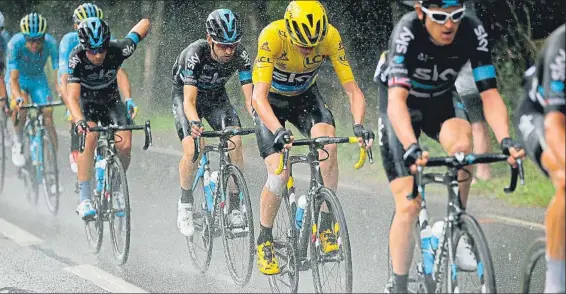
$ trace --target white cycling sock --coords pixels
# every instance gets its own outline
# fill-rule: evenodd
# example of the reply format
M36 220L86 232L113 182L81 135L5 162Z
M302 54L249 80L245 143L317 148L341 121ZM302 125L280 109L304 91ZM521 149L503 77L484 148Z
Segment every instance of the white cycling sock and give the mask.
M547 255L547 264L546 281L545 286L544 293L564 293L565 291L565 260L552 260Z

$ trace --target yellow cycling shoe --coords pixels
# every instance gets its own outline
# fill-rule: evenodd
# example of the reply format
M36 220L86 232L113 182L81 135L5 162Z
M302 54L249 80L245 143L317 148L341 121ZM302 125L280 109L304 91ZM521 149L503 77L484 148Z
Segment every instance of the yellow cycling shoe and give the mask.
M322 231L319 236L321 245L321 249L323 253L327 254L338 250L339 249L339 245L337 242L337 235L329 229L325 229L327 230Z
M275 257L275 254L272 242L266 241L257 246L257 253L258 259L257 264L260 272L266 275L274 275L280 273L280 269L277 261Z

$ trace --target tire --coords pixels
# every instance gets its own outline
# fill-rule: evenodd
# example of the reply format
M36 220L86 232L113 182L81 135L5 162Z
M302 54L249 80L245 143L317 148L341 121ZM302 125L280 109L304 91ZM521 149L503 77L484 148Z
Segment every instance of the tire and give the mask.
M7 114L3 113L1 114L0 115L0 194L2 193L4 186L5 179L6 157L5 142L6 138L5 137L7 134L7 126L4 122L4 116Z
M473 291L473 292L492 293L497 293L495 273L491 256L486 237L485 236L478 222L472 216L462 212L459 217L459 225L461 229L453 228L452 231L452 248L448 248L452 251L453 260L450 259L450 255L447 256L444 280L444 292L453 293L457 291L463 292L460 288L462 283L458 283L458 289L455 289L456 285L448 286L449 280L455 275L457 276L458 268L455 264L455 259L457 244L461 235L467 233L471 240L469 240L472 250L475 254L478 261L478 268L475 273L469 275L476 277L480 276L480 281L482 285L480 289L466 289L464 292ZM453 272L453 268L457 270L456 274Z
M30 146L32 138L27 134L24 134L23 144L22 146L24 155L26 159L25 165L19 169L23 181L26 188L26 195L29 202L34 205L37 205L39 196L39 191L37 181L37 169L33 165L31 161L32 159Z
M544 290L545 284L545 278L546 266L545 262L546 248L546 243L545 238L538 238L531 246L528 251L522 267L521 288L519 293L540 293ZM538 281L533 274L537 265L541 263L544 265L544 269L542 277L542 281ZM538 286L536 290L531 289L534 286Z
M316 225L316 242L310 244L311 267L315 289L317 293L351 293L353 288L353 279L351 249L349 235L345 216L340 203L335 193L326 187L322 187L317 193L314 202L314 208L315 216L312 223L313 232ZM320 245L320 215L323 202L327 205L329 212L332 216L333 223L332 228L333 233L338 232L337 241L339 248L336 252L326 254L322 253ZM330 262L334 264L338 263L338 268L343 266L344 274L334 274L324 275L324 263ZM342 275L344 279L341 279L334 284L341 288L325 288L321 281L330 281L329 277L337 277ZM332 268L337 268L333 265Z
M273 231L273 241L275 254L281 269L281 273L269 276L269 283L272 293L297 293L299 280L299 272L296 249L297 243L294 212L289 203L289 193L286 191L281 202L274 224Z
M92 252L96 254L100 251L103 239L104 226L103 213L101 210L102 204L102 197L100 196L94 198L94 194L91 201L94 209L97 213L92 217L84 220L86 239L87 237L87 242L92 250Z
M224 250L225 255L229 271L235 283L241 286L245 285L249 282L252 272L255 252L254 222L250 196L246 182L242 173L238 167L231 165L227 165L224 172L225 178L223 182L223 195L228 198L230 188L228 184L230 178L232 178L242 196L240 200L244 202L243 207L245 210L244 219L246 224L241 233L233 231L229 226L227 217L230 211L224 212L224 209L220 212L222 227ZM235 238L247 238L247 240L242 242L243 244L242 248L231 251L229 242ZM242 260L245 264L243 268L236 268L233 260ZM242 255L248 254L247 261L244 255L240 258L232 256L240 251ZM242 207L241 201L239 206Z
M44 137L43 152L44 150L43 159L43 165L42 180L43 192L46 202L47 206L49 210L53 215L57 214L59 207L60 197L59 184L58 171L57 158L57 154L54 147L48 134L45 134ZM52 193L51 188L54 184L55 188L55 193Z
M202 273L206 272L210 264L212 253L214 233L213 230L213 221L211 213L206 208L206 197L204 191L204 179L201 175L197 181L196 187L200 187L202 192L197 192L193 191L193 195L201 195L194 197L195 201L193 205L193 216L195 228L195 233L190 237L186 237L186 241L189 249L189 255L195 268Z
M112 245L114 256L119 264L122 265L126 263L128 258L130 247L131 223L131 215L128 186L126 174L122 164L118 157L114 156L107 164L106 169L106 175L105 179L106 183L106 189L109 194L108 202L109 212L109 225ZM117 208L115 205L118 199L114 199L116 192L119 192L123 198L124 207ZM120 189L115 188L116 183L120 183ZM120 225L121 228L116 228L115 225Z

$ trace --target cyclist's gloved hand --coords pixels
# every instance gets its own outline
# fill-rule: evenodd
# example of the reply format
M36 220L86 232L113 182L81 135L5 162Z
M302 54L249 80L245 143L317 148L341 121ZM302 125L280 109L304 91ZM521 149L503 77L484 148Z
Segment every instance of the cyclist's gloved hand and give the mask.
M273 148L278 152L282 151L286 146L292 142L293 136L291 131L282 127L278 128L280 129L277 129L275 133L274 132L275 138L273 144Z
M195 138L199 137L204 130L204 128L201 121L189 121L189 122L191 129L191 135L194 139Z
M138 112L138 108L132 99L133 98L127 98L125 101L127 110L128 118L130 119L134 119L136 116Z
M522 145L519 142L515 141L508 137L505 138L501 140L500 146L504 154L509 156L508 161L508 163L514 167L517 167L517 159L521 159L525 157L525 152Z
M358 139L360 147L365 143L366 147L366 149L370 148L372 146L375 135L372 131L366 129L360 124L355 124L353 127L353 131L355 136L359 138Z
M85 120L83 119L76 121L75 124L74 130L77 135L80 135L87 131L87 124Z
M422 150L421 146L417 143L413 143L406 149L403 155L403 159L405 163L410 169L412 173L416 172L416 165L425 166L428 160L428 152Z

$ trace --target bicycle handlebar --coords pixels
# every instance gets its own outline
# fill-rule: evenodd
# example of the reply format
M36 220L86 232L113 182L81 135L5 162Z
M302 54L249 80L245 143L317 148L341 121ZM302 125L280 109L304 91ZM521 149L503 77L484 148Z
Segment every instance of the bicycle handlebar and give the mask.
M43 104L37 104L35 103L23 105L19 108L21 109L40 109L50 107L65 105L62 100L58 100L51 103Z
M312 146L318 149L322 149L326 145L333 144L352 143L358 143L358 137L328 137L320 137L309 139L301 139L292 141L292 146ZM366 150L365 146L360 147L359 158L358 162L354 166L355 169L359 169L365 165L366 157L370 159L369 160L370 164L373 164L373 158L372 149L370 148ZM278 175L287 169L287 164L289 156L289 149L284 149L280 156L280 161L278 167L275 171L275 174Z
M147 150L152 144L152 138L150 122L149 120L145 122L145 125L133 125L119 126L115 125L105 126L87 127L88 131L97 132L114 132L118 131L139 130L144 130L145 139L144 142L143 150ZM79 138L79 152L83 153L85 146L86 132L83 132Z
M443 166L461 169L466 166L471 165L485 163L492 163L504 161L507 161L509 155L501 154L468 154L460 153L453 156L443 157L433 157L428 159L426 166L429 167L434 167ZM515 191L518 177L524 186L524 174L523 163L521 159L517 159L518 166L514 168L511 166L511 177L509 186L504 188L504 193L511 193ZM415 178L415 183L413 187L413 191L406 197L410 200L415 199L422 190L423 182L422 178L423 176L423 166L417 166L417 174L412 176Z
M233 128L229 127L219 131L206 131L201 133L201 136L195 137L193 138L194 142L195 150L192 160L193 164L197 160L200 155L201 150L200 146L200 142L199 137L213 138L218 137L225 139L235 136L242 135L246 135L250 134L255 133L255 129L249 128L245 129L239 128Z

